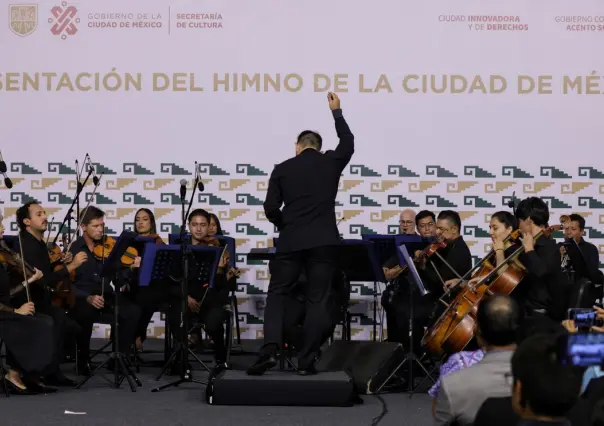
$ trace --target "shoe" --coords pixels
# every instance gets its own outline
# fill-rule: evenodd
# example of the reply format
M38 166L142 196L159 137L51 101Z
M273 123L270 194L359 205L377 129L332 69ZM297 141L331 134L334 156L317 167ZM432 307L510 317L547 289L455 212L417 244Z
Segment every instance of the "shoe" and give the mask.
M46 378L46 384L53 386L64 387L74 387L78 384L75 381L65 376L62 372L59 372Z
M262 375L268 370L274 367L277 363L275 356L271 354L261 354L257 359L255 363L247 369L247 375Z
M5 384L5 385L9 393L13 395L35 395L39 393L30 388L26 387L26 389L23 389L14 384L14 383L7 378L6 377Z
M307 376L314 375L318 374L318 373L314 364L314 363L306 367L300 367L298 370L298 374L302 376Z
M34 380L26 377L23 381L27 388L38 393L43 394L47 394L56 393L58 389L51 387L47 386L42 382L38 380Z

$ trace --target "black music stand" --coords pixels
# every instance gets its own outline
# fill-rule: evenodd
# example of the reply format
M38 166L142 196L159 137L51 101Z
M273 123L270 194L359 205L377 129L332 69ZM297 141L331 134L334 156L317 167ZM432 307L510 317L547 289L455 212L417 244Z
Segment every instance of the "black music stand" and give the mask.
M415 354L413 350L413 323L414 319L413 312L413 303L412 299L414 290L418 292L420 296L424 296L429 293L423 284L416 267L407 249L406 244L401 244L398 249L400 267L407 265L409 273L409 286L409 320L408 324L409 336L409 349L403 361L393 374L401 368L405 363L409 362L408 377L408 387L407 392L410 392L410 397L415 393L415 389L421 385L423 381L415 388L414 385L413 366L414 362L426 373L426 376L431 378L430 373L421 362L419 358ZM413 242L408 244L415 249L416 243Z
M120 350L119 345L119 303L121 296L120 285L120 281L117 277L122 268L121 259L136 237L135 233L128 231L123 231L120 235L108 258L104 263L100 275L101 279L104 280L109 278L113 280L115 287L115 291L114 314L112 350L107 359L102 363L86 378L75 387L79 389L83 385L111 360L115 361L114 370L114 387L118 388L125 377L128 381L132 392L136 392L136 385L141 387L142 383L130 368L127 358ZM120 377L120 370L121 372L124 377Z
M377 341L377 282L386 282L384 274L373 248L373 242L365 240L344 239L338 251L338 263L349 282L373 282L373 341Z
M213 288L215 275L221 255L222 249L218 247L187 245L184 262L182 258L182 247L178 245L149 245L146 249L139 280L139 286L148 286L152 281L169 279L181 282L181 317L180 326L181 338L177 346L156 380L160 379L180 355L181 367L180 380L152 389L152 392L157 392L172 386L178 386L182 383L195 383L208 385L206 382L198 381L193 378L191 370L187 368L189 354L193 356L206 371L211 372L210 368L188 347L187 328L189 314L187 301L188 295L188 257L194 257L198 264L207 264L209 288ZM166 339L171 337L166 335Z

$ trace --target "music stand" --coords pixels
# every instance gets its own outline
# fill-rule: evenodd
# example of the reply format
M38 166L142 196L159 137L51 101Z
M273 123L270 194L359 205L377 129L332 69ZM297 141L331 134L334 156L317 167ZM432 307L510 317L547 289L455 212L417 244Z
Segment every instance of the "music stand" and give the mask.
M113 333L112 350L107 359L97 367L90 375L77 385L78 390L83 385L103 367L113 359L115 363L114 368L114 387L118 388L123 380L120 376L120 370L128 381L132 392L136 391L135 383L140 387L143 385L128 365L128 361L124 353L120 352L119 343L119 305L121 294L119 283L118 274L122 268L121 259L136 237L135 233L128 231L123 231L107 259L104 263L100 275L101 279L111 278L115 286L115 292Z
M419 358L415 354L413 350L413 323L414 319L413 310L413 300L412 300L414 288L419 294L422 297L429 293L423 284L416 267L407 249L406 244L399 245L398 251L400 266L407 265L409 280L409 319L408 325L409 335L409 350L404 359L397 369L402 368L405 363L409 362L408 381L408 387L407 391L410 393L410 397L414 394L415 390L423 383L423 381L416 387L414 387L413 366L414 361L426 374L426 376L431 378L430 373L421 362ZM416 242L411 242L408 246L414 246Z
M171 356L156 379L159 380L180 355L181 367L181 376L179 380L151 390L157 392L172 386L177 386L183 383L191 383L206 384L208 383L193 379L191 370L187 369L188 355L192 355L206 371L212 372L188 346L187 330L188 318L188 280L181 279L185 274L183 267L181 245L149 245L146 249L145 257L141 266L141 274L139 280L139 286L148 286L152 281L161 280L165 281L169 278L174 281L181 281L181 320L180 325L181 339ZM210 288L214 288L214 279L222 252L222 248L209 246L193 245L187 245L188 255L195 258L198 264L208 264L207 279ZM199 281L199 277L191 277Z
M373 282L373 341L377 341L377 283L380 282L384 283L386 280L374 249L374 242L367 240L344 239L338 251L338 263L346 276L349 282L357 281L360 282Z

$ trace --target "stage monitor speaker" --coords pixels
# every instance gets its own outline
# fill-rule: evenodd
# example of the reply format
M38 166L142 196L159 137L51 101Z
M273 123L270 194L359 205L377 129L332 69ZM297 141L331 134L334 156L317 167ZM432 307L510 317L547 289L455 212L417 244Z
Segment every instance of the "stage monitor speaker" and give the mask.
M294 372L270 371L261 376L248 376L245 371L236 371L228 370L219 374L215 379L210 381L206 389L206 401L212 405L234 405L247 406L251 405L264 406L336 406L341 407L352 406L358 399L351 377L343 371L323 373L309 376L301 376Z
M353 379L357 393L369 394L378 393L387 382L391 376L401 365L405 358L405 354L402 345L398 343L362 341L341 341L336 341L324 351L316 366L318 371L322 372L331 371L346 371Z

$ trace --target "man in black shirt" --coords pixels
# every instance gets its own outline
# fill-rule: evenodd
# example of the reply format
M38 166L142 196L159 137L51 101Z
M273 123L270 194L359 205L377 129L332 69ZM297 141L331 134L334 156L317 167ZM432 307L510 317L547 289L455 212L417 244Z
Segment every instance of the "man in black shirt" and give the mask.
M559 245L562 258L562 269L568 280L571 285L569 299L569 307L581 307L590 308L595 302L597 298L596 289L594 284L602 284L602 273L599 269L599 252L596 246L586 241L583 237L585 226L585 219L581 216L577 214L571 214L566 224L565 234L566 238L564 242Z
M527 270L525 276L511 295L525 311L526 315L546 315L555 320L564 320L567 301L565 300L568 288L568 282L561 270L561 258L559 249L555 241L548 235L544 235L549 219L549 210L547 204L537 197L530 197L520 202L516 210L516 216L519 221L519 228L521 232L524 251L519 257L519 261Z
M110 283L108 279L102 280L100 276L102 269L103 261L96 259L93 253L94 247L102 242L104 234L104 212L93 206L89 206L83 213L81 224L83 235L71 245L71 251L76 258L79 253L85 253L88 260L77 269L74 285L76 294L76 304L70 311L70 315L80 326L82 330L78 337L79 365L80 374L87 375L91 372L88 365L90 343L94 322L98 320L103 313L112 313L116 299L113 285L119 285L123 283ZM127 355L134 341L140 314L140 308L125 297L119 297L120 302L118 319L119 323L119 351Z
M284 310L292 290L304 268L308 282L305 297L307 307L304 325L304 344L299 353L299 374L313 374L315 370L314 364L325 330L330 324L329 312L326 308L326 303L336 268L337 248L341 243L335 215L335 203L341 174L353 155L354 149L354 137L343 117L339 98L333 93L328 93L328 100L335 122L336 130L340 141L335 150L321 154L322 140L318 133L304 130L298 137L296 144L296 156L276 166L271 175L264 206L267 219L277 227L280 233L276 256L271 262L271 276L266 303L264 323L264 336L265 344L259 358L248 370L248 374L257 375L276 365L275 353L283 346L283 324Z
M28 202L19 208L16 213L17 221L19 227L24 260L30 265L40 270L43 274L43 278L35 285L30 287L30 295L36 307L36 311L51 316L55 325L56 346L55 352L56 356L54 373L46 379L47 383L59 386L74 386L75 382L65 377L58 367L62 358L65 342L68 336L73 337L80 331L80 327L66 315L64 310L51 304L50 295L48 290L55 289L60 281L69 280L69 274L76 269L86 261L86 255L83 253L73 258L71 254L63 256L64 268L54 272L51 264L47 247L44 241L44 235L48 226L48 221L46 213L42 206L34 202ZM20 305L25 302L24 295L20 295L15 302Z

